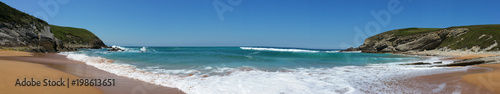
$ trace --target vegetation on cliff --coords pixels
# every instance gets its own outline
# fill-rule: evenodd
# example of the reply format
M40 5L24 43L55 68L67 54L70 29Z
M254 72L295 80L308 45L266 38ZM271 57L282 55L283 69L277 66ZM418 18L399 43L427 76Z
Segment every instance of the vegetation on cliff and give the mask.
M404 28L406 29L402 29L395 31L393 31L394 35L397 36L404 36L416 34L422 33L426 33L434 31L441 29L443 28Z
M38 27L42 27L41 24L48 25L48 23L40 19L33 16L27 14L9 6L2 2L0 2L0 22L13 23L11 24L23 25L25 26L31 24L40 23L35 25ZM14 27L9 27L12 28Z
M75 50L79 48L96 48L107 47L100 39L91 32L87 30L78 28L56 26L54 25L50 25L46 22L40 19L11 7L0 1L0 39L3 41L0 41L0 49L7 49L27 51L38 52L49 52L70 51Z
M500 41L500 25L473 25L471 26L461 26L445 28L408 28L393 30L378 34L374 36L370 37L365 40L365 43L358 48L356 48L365 52L404 52L411 51L434 50L459 50L482 51L499 51L498 41Z
M50 25L51 30L54 35L54 37L60 40L64 43L65 46L74 45L89 45L88 47L81 46L79 47L86 48L100 48L100 47L105 44L95 35L91 32L85 29L79 28L69 27L65 27L53 25ZM93 47L90 45L94 44L98 45L100 46Z
M445 40L439 47L446 47L452 49L458 49L467 48L469 49L475 47L473 46L477 46L482 49L487 48L488 51L494 51L492 50L498 51L500 47L500 46L496 46L500 40L500 25L474 25L472 26L449 27L452 28L468 28L470 31L464 35L455 37L451 37Z

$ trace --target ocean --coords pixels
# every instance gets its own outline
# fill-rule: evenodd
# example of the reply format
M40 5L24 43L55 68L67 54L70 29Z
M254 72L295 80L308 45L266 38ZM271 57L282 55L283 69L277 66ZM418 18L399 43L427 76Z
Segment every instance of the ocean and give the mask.
M272 47L125 47L115 46L126 50L115 52L104 49L80 49L80 51L58 53L66 56L70 59L84 62L99 69L122 76L140 80L164 86L177 88L189 94L334 94L357 93L395 93L408 92L419 93L419 90L413 90L410 88L402 86L395 87L386 84L402 79L432 74L466 70L466 68L452 68L428 67L431 65L417 65L411 66L398 64L418 62L431 62L442 61L439 57L433 57L391 54L384 54L353 52L341 52L337 49L314 49L294 48ZM443 64L452 63L452 61L444 61Z

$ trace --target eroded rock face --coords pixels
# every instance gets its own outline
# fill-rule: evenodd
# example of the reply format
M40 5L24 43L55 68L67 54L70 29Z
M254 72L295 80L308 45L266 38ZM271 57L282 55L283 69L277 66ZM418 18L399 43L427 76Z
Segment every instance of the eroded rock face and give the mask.
M0 22L0 47L9 48L13 48L22 49L27 51L40 52L55 52L58 50L54 49L57 45L53 34L51 33L49 25L45 23L33 23L29 25L12 24L10 23Z
M465 28L452 28L450 29L444 29L436 31L424 33L415 34L403 36L397 36L393 34L395 33L383 33L370 37L365 40L364 44L359 47L359 51L360 50L364 52L380 53L391 52L397 52L418 51L429 50L437 48L445 39L450 37L463 35L469 31L469 29Z
M36 52L50 52L71 51L75 51L80 48L91 48L96 49L104 47L108 47L96 36L93 36L97 38L88 42L64 42L54 37L54 35L51 30L49 24L42 22L34 22L31 24L13 24L4 22L0 22L0 48L5 49L12 49L25 51Z

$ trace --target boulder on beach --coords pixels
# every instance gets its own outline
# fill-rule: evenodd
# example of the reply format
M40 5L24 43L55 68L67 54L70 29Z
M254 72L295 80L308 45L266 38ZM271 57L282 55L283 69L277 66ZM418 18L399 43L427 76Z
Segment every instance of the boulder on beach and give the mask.
M417 62L416 63L412 63L400 64L398 65L431 65L431 63Z

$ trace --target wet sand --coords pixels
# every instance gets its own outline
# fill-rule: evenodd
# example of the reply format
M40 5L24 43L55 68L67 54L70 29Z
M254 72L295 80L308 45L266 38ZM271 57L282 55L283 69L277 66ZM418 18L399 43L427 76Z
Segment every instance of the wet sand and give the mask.
M472 74L488 72L490 70L486 68L471 66L473 67L467 67L466 71L453 72L437 74L427 75L415 77L408 79L404 79L397 82L401 82L400 84L405 86L409 88L420 90L426 93L453 94L451 93L457 94L455 93L468 94L494 94L484 89L486 88L481 88L476 85L469 83L463 79L461 78L467 75Z
M462 79L477 86L477 88L488 91L489 93L494 94L500 94L500 64L485 64L481 65L477 65L477 66L482 67L489 68L493 70L485 73L480 73L467 75L462 77ZM488 94L486 93L481 93L484 94Z
M185 94L181 91L179 89L161 86L129 78L118 76L114 74L106 72L107 71L100 70L92 66L88 66L82 62L70 60L64 56L52 53L32 53L31 52L32 56L0 56L0 60L5 60L23 62L29 62L29 64L34 63L40 65L45 65L47 69L53 69L67 73L76 76L80 78L97 79L116 79L116 85L109 87L101 86L94 87L106 94ZM94 94L92 93L86 93L89 94ZM62 78L67 78L66 76Z
M50 92L49 89L34 87L29 88L37 88L36 93L64 93L59 90L67 90L72 93L79 91L86 93L90 93L121 94L184 94L179 89L166 87L153 84L120 76L100 70L92 66L89 66L82 62L70 60L64 56L52 53L33 53L9 51L0 50L0 76L0 81L5 82L0 84L0 93L29 93L35 91L21 91L23 88L16 90L6 82L14 82L15 78L8 78L11 77L19 77L10 75L19 74L36 78L37 75L46 75L50 73L63 74L63 76L59 75L56 78L74 78L105 79L116 79L116 86L108 87L85 87L84 89L74 88L76 89L59 88L50 91L58 91L56 92ZM406 91L403 89L415 89L427 93L444 93L448 94L452 93L473 94L500 94L500 64L484 64L480 65L467 67L466 71L453 72L420 76L407 79L398 79L385 84L391 87L394 87L387 90ZM447 60L451 59L455 60L477 58L481 57L494 56L493 54L478 54L476 55L462 55L451 58L446 58ZM41 73L30 72L35 74L21 73L10 73L12 71L19 71L19 67L10 67L13 66L31 66L28 68L41 69L39 70L30 70L33 71L43 72ZM418 93L416 92L405 92L408 93ZM4 76L10 72L9 76Z
M500 64L481 64L483 65L468 66L466 71L453 72L429 75L420 76L409 79L404 79L400 81L402 85L407 86L411 88L418 89L424 91L433 91L429 93L443 93L448 94L452 93L473 94L500 94ZM496 56L500 54L490 54L492 53L484 54L478 53L476 54L451 54L447 55L445 54L442 56L453 56L450 58L446 58L441 60L458 60L478 58L485 57Z
M461 74L461 80L468 83L469 84L473 84L474 86L474 92L470 92L470 93L481 94L500 94L500 64L483 64L479 65L474 65L477 67L481 67L486 69L485 71L478 73L467 73ZM496 53L498 54L481 54L465 55L461 55L456 57L450 58L446 58L448 59L452 59L459 60L477 58L494 56L498 56L500 53Z

